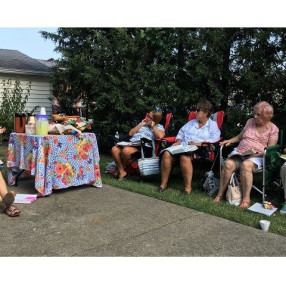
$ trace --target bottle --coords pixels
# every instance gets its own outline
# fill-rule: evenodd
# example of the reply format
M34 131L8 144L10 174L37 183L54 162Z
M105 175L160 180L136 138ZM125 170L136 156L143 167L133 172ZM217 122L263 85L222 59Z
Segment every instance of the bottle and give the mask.
M44 115L38 114L36 116L36 135L47 135L48 133L48 128L49 124L48 119L48 115Z
M115 134L115 139L118 140L119 140L119 134L117 130Z

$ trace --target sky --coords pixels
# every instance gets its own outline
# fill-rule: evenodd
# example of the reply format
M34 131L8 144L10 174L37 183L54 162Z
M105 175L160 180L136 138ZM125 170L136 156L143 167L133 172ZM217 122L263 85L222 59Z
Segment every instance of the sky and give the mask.
M49 39L45 39L41 36L40 31L45 31L53 33L56 33L57 28L43 28L45 27L39 28L34 27L28 28L10 28L0 27L0 49L8 49L17 50L26 55L32 58L46 60L53 58L54 59L60 59L61 54L54 51L56 45Z
M232 2L228 0L209 0L199 1L181 0L177 2L170 0L146 0L142 1L126 0L113 0L97 1L81 0L80 5L74 4L66 0L49 0L48 5L40 6L38 0L13 0L13 13L1 13L0 22L0 49L15 49L33 58L46 60L50 58L59 59L61 55L54 52L55 45L50 39L45 40L38 31L43 30L56 33L57 27L286 27L285 9L286 3L280 1L279 8L266 0L259 0L259 8L256 1L242 0L238 2ZM11 1L4 1L1 5L1 11L11 11Z

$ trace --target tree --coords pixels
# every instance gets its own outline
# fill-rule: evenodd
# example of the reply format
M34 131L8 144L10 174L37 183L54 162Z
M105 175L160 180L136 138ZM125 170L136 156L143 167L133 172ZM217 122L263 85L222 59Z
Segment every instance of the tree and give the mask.
M211 101L217 110L222 109L226 111L223 133L225 137L235 136L240 130L239 122L242 126L251 115L251 107L260 100L266 100L273 104L276 112L285 113L285 29L249 28L59 28L56 34L42 32L43 37L52 39L64 57L59 61L53 81L72 87L68 91L62 90L62 98L69 106L80 94L86 103L89 118L94 118L94 128L103 147L107 146L106 139L108 134L114 134L117 130L121 133L125 133L144 116L147 111L159 106L165 111L171 111L174 115L170 131L173 136L186 121L188 111L194 108L199 100L204 99Z

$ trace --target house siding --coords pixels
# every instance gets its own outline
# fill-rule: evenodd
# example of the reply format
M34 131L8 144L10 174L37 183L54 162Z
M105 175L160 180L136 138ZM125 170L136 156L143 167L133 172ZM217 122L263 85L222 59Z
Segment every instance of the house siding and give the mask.
M28 82L31 82L31 88L30 95L27 102L25 110L29 112L37 105L41 107L45 107L47 113L51 120L52 108L52 102L51 100L53 95L52 90L52 86L49 80L49 76L34 75L16 74L10 74L0 73L0 94L3 90L2 84L3 80L7 81L7 80L11 79L13 84L16 79L21 81L21 86L25 91L26 85L27 87ZM39 109L36 111L39 112ZM0 96L1 101L1 94Z

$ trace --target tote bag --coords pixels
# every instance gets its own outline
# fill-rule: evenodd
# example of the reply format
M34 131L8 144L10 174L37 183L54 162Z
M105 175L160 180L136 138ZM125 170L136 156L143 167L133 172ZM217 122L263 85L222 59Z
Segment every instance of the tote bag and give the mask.
M138 164L141 177L142 176L155 175L160 173L159 162L159 156L158 158L155 154L155 145L153 140L152 143L152 149L153 147L152 153L152 157L148 158L145 158L144 155L143 149L141 146L141 159L138 160Z
M237 206L240 205L240 204L242 200L242 193L240 184L235 173L233 173L230 180L226 194L226 200L228 204Z

